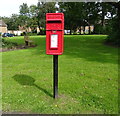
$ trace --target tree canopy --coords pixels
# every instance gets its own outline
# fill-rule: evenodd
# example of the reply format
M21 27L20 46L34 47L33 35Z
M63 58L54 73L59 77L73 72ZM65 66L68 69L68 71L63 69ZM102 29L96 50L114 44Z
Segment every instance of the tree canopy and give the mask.
M59 5L59 12L63 12L65 16L65 29L70 30L71 30L71 34L77 30L81 30L81 25L83 28L84 26L83 31L85 30L85 26L89 26L94 25L94 34L108 34L110 35L108 39L110 41L114 41L115 44L120 43L118 37L119 39L120 23L120 2L77 2L60 2ZM25 28L31 27L33 33L35 31L37 27L41 30L41 28L45 28L45 14L48 13L55 13L56 10L54 2L38 2L38 4L29 6L25 3L24 2L21 6L20 4L19 16L18 14L14 14L10 17L2 17L7 25L8 25L8 29L13 30L19 29L18 28L18 26L22 26ZM90 30L89 33L90 34L91 34Z

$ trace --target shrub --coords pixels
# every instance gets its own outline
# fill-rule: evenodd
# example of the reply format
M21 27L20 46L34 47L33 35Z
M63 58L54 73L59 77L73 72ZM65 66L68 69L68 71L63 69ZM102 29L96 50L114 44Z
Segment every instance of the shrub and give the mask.
M105 42L107 43L111 43L109 44L120 46L120 32L119 27L120 29L119 24L119 19L118 18L114 18L111 23L111 28L109 32L109 35Z
M34 36L38 34L36 33L28 32L27 35L30 36ZM24 36L24 32L20 34L22 35L20 36Z
M36 33L28 32L27 35L30 36L34 36L38 34Z
M17 43L8 41L2 38L2 46L0 47L9 48L14 48L12 47L19 45Z

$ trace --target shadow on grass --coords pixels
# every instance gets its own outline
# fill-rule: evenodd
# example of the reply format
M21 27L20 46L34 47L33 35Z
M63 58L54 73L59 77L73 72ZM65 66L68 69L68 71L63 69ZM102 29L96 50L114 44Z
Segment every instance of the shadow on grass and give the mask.
M117 48L113 48L105 45L102 45L104 40L99 40L101 39L95 40L97 39L93 39L87 40L89 39L84 40L75 38L75 39L68 40L67 38L65 41L66 43L65 44L66 48L65 46L64 54L69 56L73 58L82 58L88 61L92 61L104 63L110 63L117 64L117 57L118 53L117 52Z
M104 41L106 38L106 36L65 36L64 41L65 41L64 44L64 51L63 55L65 55L69 57L70 58L82 58L88 61L96 62L107 63L117 64L118 49L116 48L112 48L114 47L104 45ZM32 53L37 55L41 55L45 54L45 40L43 39L40 43L41 44L40 46L36 48L36 52Z
M35 79L30 76L22 74L17 74L12 77L12 78L21 85L35 86L37 88L43 92L47 95L51 97L53 97L53 95L48 92L48 91L41 87L35 84Z

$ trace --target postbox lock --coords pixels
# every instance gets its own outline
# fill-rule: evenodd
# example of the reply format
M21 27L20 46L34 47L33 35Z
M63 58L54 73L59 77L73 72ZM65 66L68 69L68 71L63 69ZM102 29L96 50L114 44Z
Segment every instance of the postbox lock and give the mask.
M55 29L53 32L54 33L56 33Z

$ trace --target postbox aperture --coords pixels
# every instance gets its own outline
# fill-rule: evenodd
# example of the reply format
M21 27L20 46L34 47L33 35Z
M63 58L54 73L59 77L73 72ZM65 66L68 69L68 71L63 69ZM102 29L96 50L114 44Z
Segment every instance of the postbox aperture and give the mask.
M63 52L63 43L64 41L63 42L64 37L63 39L64 35L64 14L62 13L47 13L46 16L46 54L51 55L61 55Z

